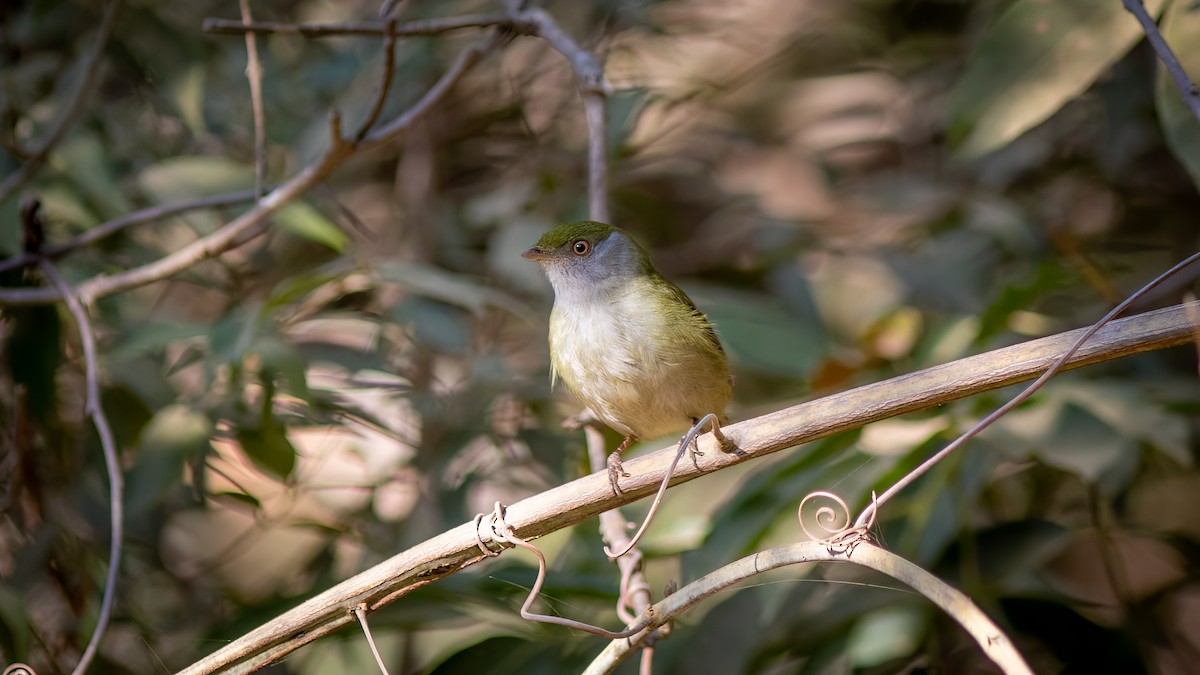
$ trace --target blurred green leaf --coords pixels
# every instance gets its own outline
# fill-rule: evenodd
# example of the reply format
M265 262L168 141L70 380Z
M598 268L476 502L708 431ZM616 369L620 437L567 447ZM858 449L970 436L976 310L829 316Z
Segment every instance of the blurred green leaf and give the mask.
M255 428L240 427L236 434L237 440L250 458L260 467L286 480L295 468L296 450L286 436L285 428L273 420L266 420Z
M210 327L204 324L184 321L145 323L125 333L111 349L110 356L115 359L129 359L145 354L161 350L171 343L198 338L209 333Z
M332 250L341 252L349 240L346 234L336 225L313 207L302 201L293 201L277 211L274 218L281 228L294 235L326 246Z
M928 620L928 611L905 604L898 604L869 613L857 622L850 634L847 650L852 664L858 668L868 668L912 654L921 642Z
M56 149L54 163L59 165L77 189L84 193L91 204L99 207L98 212L102 221L133 210L120 187L113 155L97 136L89 133L73 135ZM86 222L78 225L90 226L96 223Z
M689 295L714 323L718 334L732 361L740 368L754 371L762 375L805 379L825 352L825 334L822 326L800 320L781 303L767 296L710 287L697 288L689 284L686 289Z
M397 323L410 326L417 341L426 346L451 354L463 354L469 345L470 328L465 313L458 307L421 297L407 297L392 308L392 316Z
M211 354L221 363L229 363L240 362L249 346L253 343L259 319L258 313L247 311L237 311L225 315L212 326L209 335L209 346Z
M251 188L255 185L252 167L223 157L211 156L185 156L163 160L146 168L137 178L139 186L154 201L160 203L177 202Z
M952 91L950 133L963 157L972 158L996 150L1056 113L1061 107L1091 86L1097 78L1144 36L1139 25L1118 1L1080 0L1018 0L986 27ZM1144 4L1152 16L1157 16L1163 4L1161 0L1150 0Z
M251 349L261 360L261 368L270 374L282 376L289 386L289 392L301 398L308 399L309 393L306 376L308 361L296 347L276 338L265 337L257 339Z
M142 432L135 461L127 476L125 497L126 507L130 516L145 515L169 489L182 484L183 469L189 458L202 454L207 449L213 428L208 416L182 405L170 405L158 411Z
M1190 174L1194 183L1200 189L1200 122L1182 99L1176 83L1162 64L1158 64L1158 72L1155 85L1155 97L1157 112L1169 149ZM1177 0L1169 5L1163 17L1160 27L1163 36L1187 73L1191 75L1193 82L1200 74L1200 11L1195 3L1188 0Z
M400 285L414 293L466 309L478 316L490 305L516 313L526 313L522 303L499 291L487 287L479 280L431 266L414 263L389 263L378 265L377 271L383 279Z

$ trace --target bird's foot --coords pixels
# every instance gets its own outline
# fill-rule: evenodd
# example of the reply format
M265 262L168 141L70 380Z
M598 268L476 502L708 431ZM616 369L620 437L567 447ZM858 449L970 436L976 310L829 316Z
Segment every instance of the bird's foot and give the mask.
M607 463L608 476L614 495L619 496L625 492L618 485L619 476L629 477L631 475L623 469L623 465L620 456L622 450L618 449L609 455Z

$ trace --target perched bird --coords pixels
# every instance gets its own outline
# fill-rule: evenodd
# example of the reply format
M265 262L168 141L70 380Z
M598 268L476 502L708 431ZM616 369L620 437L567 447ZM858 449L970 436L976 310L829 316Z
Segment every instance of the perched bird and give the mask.
M609 478L614 491L619 494L618 476L624 474L619 455L636 439L651 439L688 428L710 412L721 419L732 394L732 377L727 358L710 322L683 291L655 271L645 250L622 229L598 222L584 221L561 225L545 233L523 256L539 263L554 288L555 299L549 322L549 343L553 381L561 380L603 422L626 437L608 459Z

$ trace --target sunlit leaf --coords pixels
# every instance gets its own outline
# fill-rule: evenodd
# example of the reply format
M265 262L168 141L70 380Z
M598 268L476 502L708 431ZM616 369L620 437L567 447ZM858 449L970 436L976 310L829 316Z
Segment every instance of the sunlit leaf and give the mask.
M341 251L349 240L346 234L336 225L313 207L303 202L295 201L280 209L273 217L283 230L302 238L322 244L335 251Z
M1018 0L985 29L952 93L950 134L958 143L958 150L964 157L975 157L996 150L1057 112L1063 105L1090 87L1097 78L1144 36L1139 25L1118 1L1080 0ZM1156 16L1162 5L1161 0L1150 0L1145 3L1150 14Z

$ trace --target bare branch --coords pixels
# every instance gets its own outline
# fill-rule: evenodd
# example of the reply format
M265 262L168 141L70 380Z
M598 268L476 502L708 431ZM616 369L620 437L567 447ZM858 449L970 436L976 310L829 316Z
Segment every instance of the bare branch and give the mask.
M89 317L83 305L56 267L47 259L41 259L40 264L41 271L62 296L75 321L79 332L85 358L86 412L91 417L101 444L110 485L110 551L106 582L95 629L83 654L72 674L79 675L85 672L96 655L101 640L111 617L118 574L123 535L123 485L119 459L111 427L102 410L98 378L98 365L94 338Z
M885 418L930 407L1033 378L1043 371L1087 329L1079 329L978 355L847 391L722 428L738 448L737 453L720 453L719 443L708 434L699 440L703 454L696 464L683 463L672 483L677 484L699 476ZM246 634L181 672L185 675L205 673L242 673L275 661L299 647L354 621L352 609L364 601L372 611L423 585L437 581L485 558L478 547L476 523L468 522L408 550L333 587ZM513 504L506 509L505 520L523 539L540 537L653 493L677 450L674 444L626 463L633 476L624 482L625 493L614 496L606 472L595 473ZM1068 366L1073 368L1146 351L1191 343L1196 328L1185 306L1176 306L1112 322L1104 327L1073 356Z
M515 28L529 34L538 36L546 40L550 46L567 58L580 81L580 89L585 92L594 91L607 95L610 89L604 75L603 69L593 54L579 46L566 32L562 30L550 15L540 8L534 8L511 14Z
M265 231L267 217L318 183L358 150L386 144L402 133L441 100L458 80L488 52L498 44L497 34L490 38L464 49L450 67L420 100L389 123L366 138L363 144L353 145L340 137L340 124L334 125L335 116L331 123L339 133L331 139L331 146L317 162L307 167L264 197L250 210L213 233L195 241L156 261L112 275L99 275L79 284L76 291L82 302L89 304L98 298L140 286L169 277L239 245ZM0 288L0 304L44 304L63 300L61 295L55 288Z
M804 542L758 552L729 564L702 577L656 604L648 615L651 623L636 636L611 642L583 673L587 675L610 673L636 649L649 639L655 629L705 599L739 582L753 577L763 572L801 563L822 562L852 562L893 577L918 591L958 622L976 641L984 652L1008 675L1032 675L1032 671L1010 640L997 625L964 594L908 560L865 541L859 541L846 551L831 548L822 542Z
M87 99L100 68L102 54L109 38L119 9L121 4L121 0L110 0L102 17L99 29L91 49L84 58L85 68L72 98L65 106L65 110L58 122L37 148L27 157L19 169L5 178L0 185L0 202L4 201L29 180L43 164L50 152L63 137L68 129L76 120L83 108L83 103Z
M57 259L78 248L88 245L128 227L145 223L179 214L187 211L235 205L256 199L253 189L182 202L151 207L127 214L90 229L59 244L44 246L39 255L26 252L0 262L0 272L35 264L44 256L51 259Z
M395 22L389 20L386 24L385 37L383 47L383 65L376 97L368 116L363 121L355 135L356 142L363 140L370 129L375 123L382 111L390 89L394 73L396 36L395 29Z
M211 18L204 20L203 29L206 33L226 35L238 35L248 32L264 34L291 34L309 38L345 36L384 36L387 31L386 22L380 21L366 22L289 24L276 22L254 22L247 24L234 20ZM398 37L421 36L435 36L459 30L484 28L509 25L513 20L505 14L480 14L396 23L394 34Z
M1151 45L1173 79L1185 103L1191 110L1196 118L1200 121L1200 90L1190 78L1170 47L1166 42L1153 19L1146 10L1142 0L1123 0L1123 5L1125 9L1134 15L1141 25Z
M254 128L255 150L255 198L262 198L266 176L266 158L265 117L262 93L262 83L263 71L257 50L257 35L252 31L246 31L245 38L247 57L246 75L250 86ZM243 25L252 24L252 16L248 0L239 0L239 4Z
M610 222L608 203L608 185L606 113L606 94L596 90L582 91L585 113L588 124L589 142L588 166L590 211L592 220L606 223Z
M642 571L642 552L634 548L614 561L621 573L620 595L617 607L619 617L628 625L652 603L649 586ZM599 514L601 537L611 550L621 550L629 547L629 531L631 525L618 509L614 508ZM590 466L594 473L606 472L608 451L606 447L602 430L593 422L584 425L585 436Z

